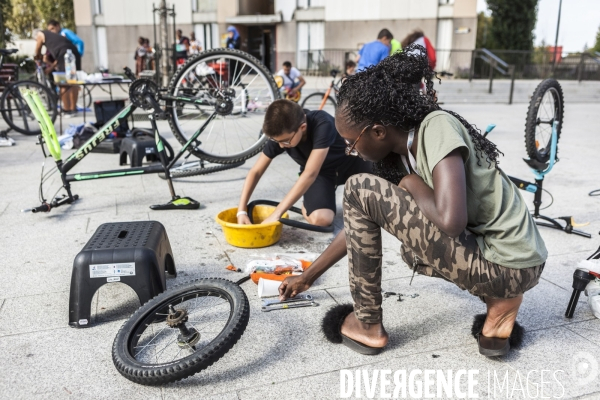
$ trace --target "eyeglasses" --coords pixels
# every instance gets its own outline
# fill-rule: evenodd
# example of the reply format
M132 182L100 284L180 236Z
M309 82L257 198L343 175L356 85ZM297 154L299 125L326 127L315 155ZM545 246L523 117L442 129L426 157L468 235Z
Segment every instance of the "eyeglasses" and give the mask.
M344 139L347 145L345 150L345 154L351 156L358 156L358 151L354 149L356 145L365 131L373 126L375 124L369 124L363 129L356 139L352 145L348 140Z
M273 138L269 138L270 140L279 144L286 145L286 146L290 146L292 141L296 134L297 134L298 130L296 130L292 136L286 141L279 141Z
M298 132L300 128L306 121L305 119L298 127L294 132L294 134L286 141L279 141L273 138L270 138L268 139L279 144L281 144L287 146L291 146L291 143L293 139Z

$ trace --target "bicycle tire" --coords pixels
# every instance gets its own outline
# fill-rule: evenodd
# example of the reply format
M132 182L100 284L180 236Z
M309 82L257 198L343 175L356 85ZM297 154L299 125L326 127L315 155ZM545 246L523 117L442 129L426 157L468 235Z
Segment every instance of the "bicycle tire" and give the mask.
M245 160L241 162L232 164L222 164L214 166L208 167L200 167L190 168L184 171L171 170L171 178L184 178L193 176L204 175L217 172L226 170L236 168L244 164ZM159 177L166 180L166 176L164 172L159 173Z
M559 83L554 79L550 78L543 81L536 88L530 101L527 114L525 129L525 146L528 157L541 163L545 163L549 161L550 157L550 149L552 128L551 123L557 120L557 139L559 139L562 129L564 113L564 97L562 89ZM540 117L540 113L545 114L546 118L551 117L549 120L541 121ZM545 129L541 124L548 125Z
M170 96L177 96L178 82L189 77L189 73L195 73L195 69L201 63L203 59L209 60L219 56L224 57L235 57L239 59L234 61L238 62L242 60L253 68L260 72L273 101L280 98L280 94L272 75L270 71L258 60L249 54L235 49L219 48L204 51L193 57L188 59L177 71L170 82L167 92ZM223 155L213 154L197 146L190 149L190 152L199 158L211 162L225 164L234 164L251 158L262 150L267 139L266 135L260 134L258 140L248 148L236 154L230 155ZM174 104L174 100L166 100L167 109L173 110L169 119L169 125L176 139L183 145L187 144L189 134L182 131L178 122L177 112L178 106Z
M153 386L161 385L174 382L186 378L207 368L222 357L235 345L242 335L248 323L250 314L247 296L241 288L233 282L223 279L205 278L179 285L160 294L141 306L122 326L117 334L113 343L112 352L113 363L121 375L136 383ZM208 293L207 297L213 294L230 304L230 312L225 326L214 339L201 348L195 349L193 353L176 361L154 364L145 363L136 359L135 350L146 331L151 325L164 323L166 318L162 316L169 305L177 306L195 297L197 302L199 293ZM154 341L167 328L163 328L150 342ZM169 329L164 335L174 332ZM152 346L158 346L159 340ZM171 342L175 346L179 346L175 343ZM198 344L194 342L193 347Z
M19 90L20 87L34 87L41 93L43 93L42 99L46 104L46 110L50 117L52 122L54 122L58 113L57 106L57 99L54 93L44 85L34 81L27 81L23 80L14 83L5 88L0 99L0 106L2 117L7 124L15 131L25 135L37 135L41 134L41 130L35 118L29 109L24 99L22 99ZM27 129L20 126L14 122L12 114L13 110L20 110L20 108L10 108L10 101L15 99L20 99L19 103L24 107L26 107L25 111L18 111L22 115L30 115L30 120L35 121L35 126L39 129ZM24 121L28 118L25 116Z
M311 110L318 110L318 108L322 102L322 100L326 93L321 92L317 92L309 95L302 101L301 107ZM335 117L335 112L337 108L337 104L335 100L329 95L323 109Z

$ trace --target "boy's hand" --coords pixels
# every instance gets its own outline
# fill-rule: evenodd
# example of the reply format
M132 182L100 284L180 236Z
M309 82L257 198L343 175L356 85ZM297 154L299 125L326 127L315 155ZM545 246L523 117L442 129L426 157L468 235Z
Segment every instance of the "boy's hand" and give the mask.
M249 218L248 215L239 215L237 218L237 223L240 224L247 225L251 225L252 223Z
M271 215L261 222L261 224L264 224L273 222L277 222L282 217L277 213L275 212L271 214Z
M281 284L279 288L279 300L283 301L289 298L291 298L309 289L311 285L303 279L302 275L297 276L292 276L285 279Z

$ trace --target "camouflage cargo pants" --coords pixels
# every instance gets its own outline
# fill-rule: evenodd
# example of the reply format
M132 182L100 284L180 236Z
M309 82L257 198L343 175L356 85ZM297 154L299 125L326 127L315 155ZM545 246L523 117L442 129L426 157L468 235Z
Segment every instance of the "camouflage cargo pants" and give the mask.
M423 215L409 193L381 178L368 174L353 175L346 183L343 202L344 223L348 253L350 288L354 301L355 314L360 321L367 323L377 323L382 321L381 297L382 259L381 227L402 241L402 257L412 270L420 274L443 278L481 298L509 298L519 296L537 284L544 265L521 269L512 269L489 262L483 256L473 234L466 230L454 239L443 232Z

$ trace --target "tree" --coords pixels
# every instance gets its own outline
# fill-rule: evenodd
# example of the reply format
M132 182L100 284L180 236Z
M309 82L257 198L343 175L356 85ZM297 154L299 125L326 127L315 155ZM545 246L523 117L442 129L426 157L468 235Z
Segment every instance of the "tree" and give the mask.
M596 52L600 52L600 26L596 35L595 43L594 47L589 50Z
M75 30L73 0L33 0L40 14L42 20L41 22L43 27L45 27L48 21L53 19L59 21L62 27Z
M11 18L12 14L12 5L11 0L0 0L0 48L6 48L6 43L11 41L11 37L10 32L7 28L7 21Z
M494 49L503 50L524 50L531 51L533 47L534 34L533 33L537 18L537 10L538 0L487 0L487 4L490 11L492 19L490 29L491 40L494 45Z
M487 48L489 49L494 48L492 42L492 38L490 32L490 27L492 22L492 18L490 16L486 16L484 12L480 12L477 17L477 29L476 44L476 48Z
M40 18L39 13L34 4L34 0L11 0L12 6L12 12L9 18L6 19L6 26L15 34L22 37L27 38L31 37L34 29L38 28L40 23Z

